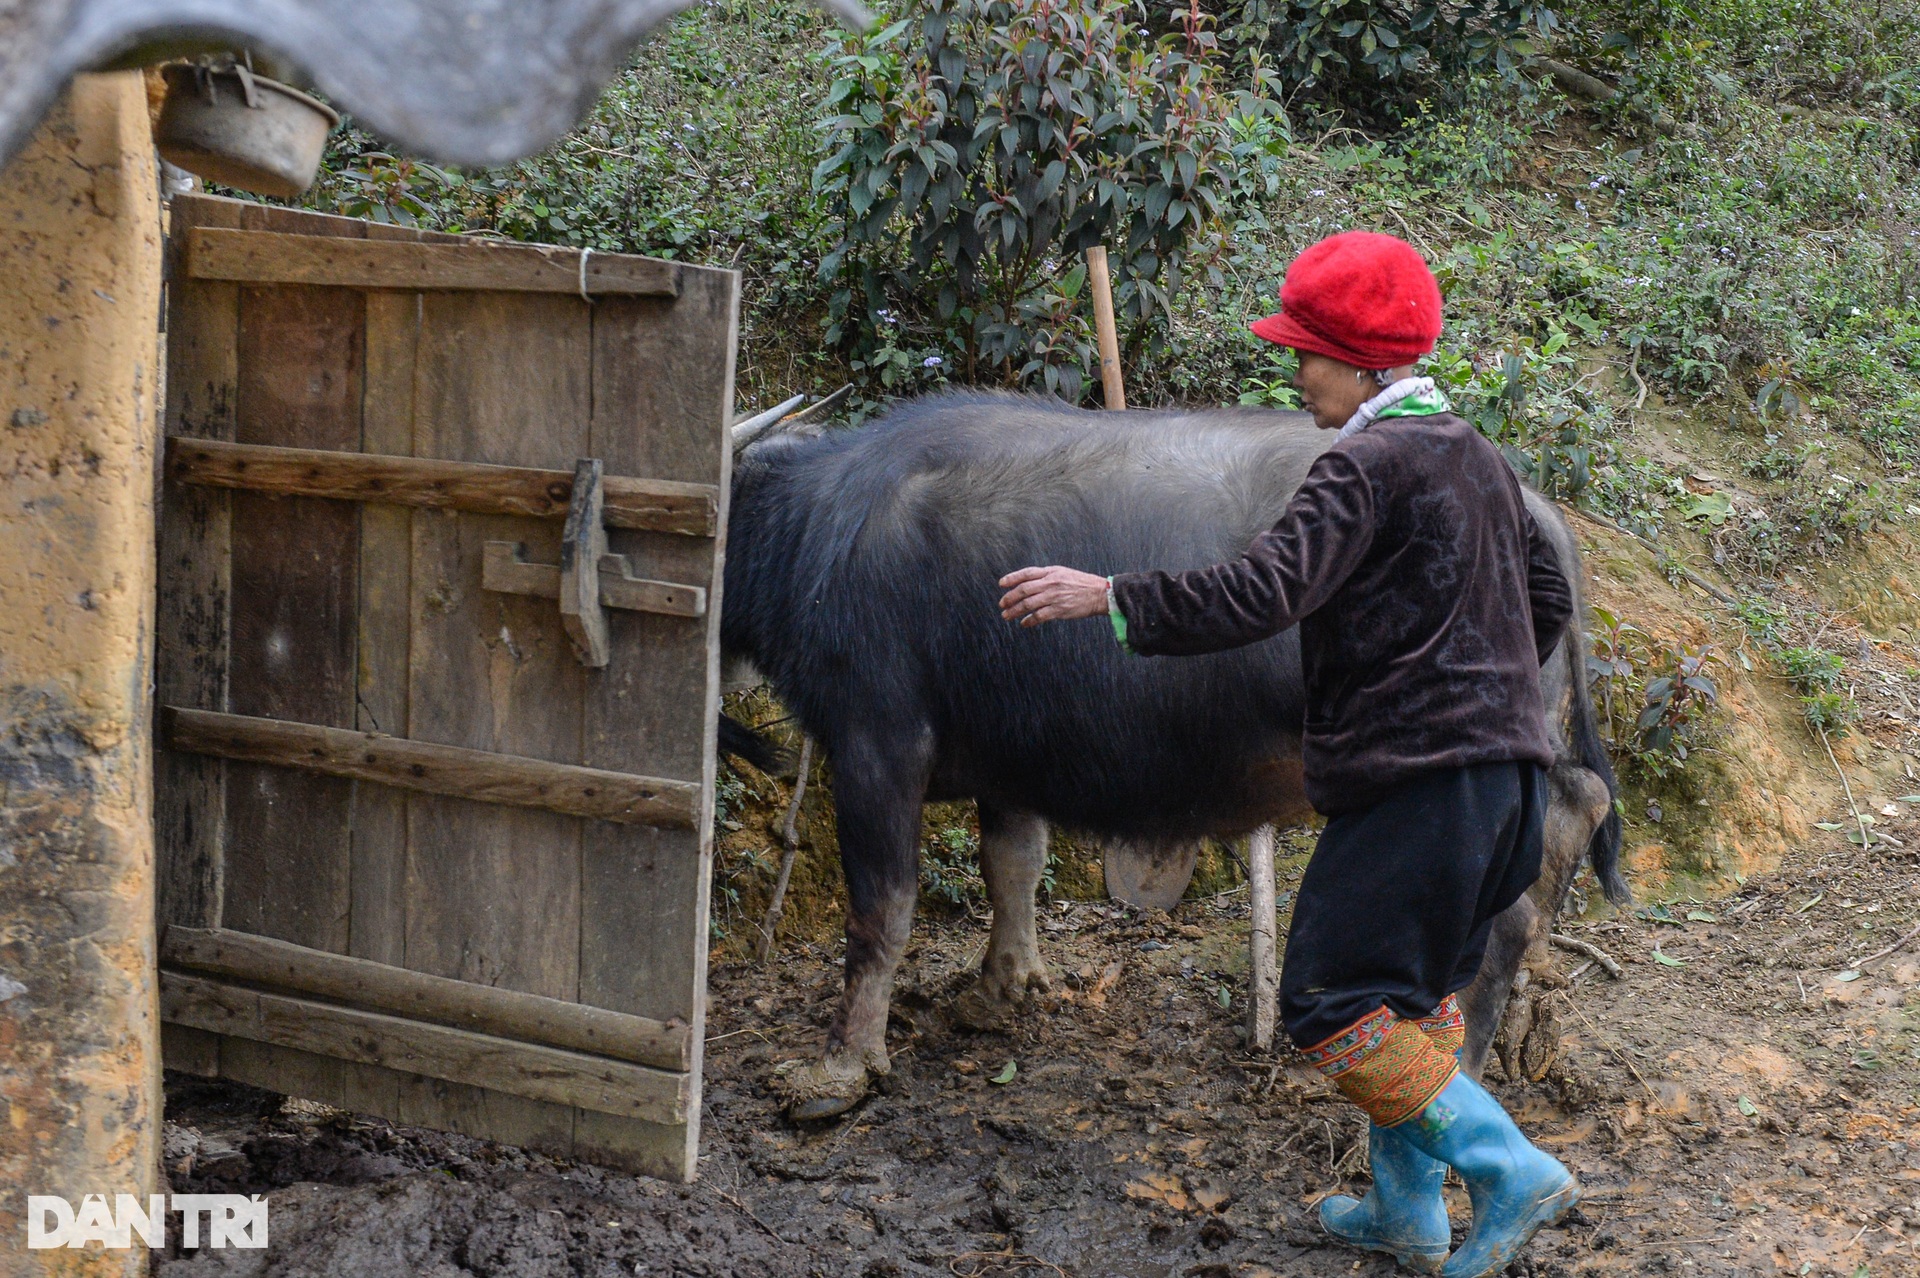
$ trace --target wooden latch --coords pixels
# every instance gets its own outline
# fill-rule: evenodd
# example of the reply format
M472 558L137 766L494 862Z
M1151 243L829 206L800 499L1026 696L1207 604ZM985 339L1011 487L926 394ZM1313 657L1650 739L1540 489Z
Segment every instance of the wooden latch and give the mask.
M560 607L563 623L582 663L591 668L605 667L611 658L608 629L599 589L600 557L608 552L604 527L603 463L598 459L577 460L561 548Z
M605 608L613 608L685 617L702 617L707 609L705 588L636 578L625 555L607 553L604 525L603 465L598 459L583 459L576 464L559 565L528 563L524 542L491 541L486 544L482 588L494 592L558 599L564 625L582 664L596 669L607 665L611 657Z

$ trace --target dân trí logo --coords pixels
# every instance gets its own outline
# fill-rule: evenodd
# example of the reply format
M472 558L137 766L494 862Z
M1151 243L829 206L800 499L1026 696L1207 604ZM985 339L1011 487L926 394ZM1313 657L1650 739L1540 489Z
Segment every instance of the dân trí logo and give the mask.
M116 1194L110 1207L104 1194L85 1195L77 1207L63 1196L28 1195L27 1230L29 1249L67 1248L80 1249L96 1242L107 1249L133 1247L135 1238L150 1249L166 1246L166 1217L169 1209L182 1215L180 1242L183 1247L260 1249L268 1246L268 1203L263 1196L199 1194L150 1195L144 1200L131 1194Z

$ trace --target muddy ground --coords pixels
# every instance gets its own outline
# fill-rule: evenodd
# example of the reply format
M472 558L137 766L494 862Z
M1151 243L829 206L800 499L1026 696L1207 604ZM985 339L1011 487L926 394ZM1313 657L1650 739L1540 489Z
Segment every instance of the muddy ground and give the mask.
M268 1192L272 1201L271 1248L161 1257L164 1278L251 1274L380 1277L690 1275L1200 1278L1390 1274L1392 1265L1327 1243L1314 1220L1319 1197L1366 1183L1357 1115L1290 1054L1255 1054L1243 1044L1246 897L1235 892L1149 917L1099 903L1048 906L1042 947L1062 976L1054 1002L1003 1034L962 1031L942 1011L985 943L984 922L964 917L921 926L905 971L891 1038L897 1068L886 1089L844 1120L798 1130L781 1119L765 1083L774 1064L821 1044L839 980L828 948L789 944L770 968L724 965L713 972L701 1179L685 1188L315 1107L242 1087L170 1077L168 1113L174 1192ZM1620 961L1623 980L1576 953L1555 951L1565 1053L1541 1082L1489 1080L1530 1133L1580 1173L1588 1199L1568 1224L1542 1234L1515 1273L1920 1276L1920 941L1862 963L1920 925L1920 806L1889 798L1879 829L1912 837L1865 851L1829 832L1732 896L1565 928Z

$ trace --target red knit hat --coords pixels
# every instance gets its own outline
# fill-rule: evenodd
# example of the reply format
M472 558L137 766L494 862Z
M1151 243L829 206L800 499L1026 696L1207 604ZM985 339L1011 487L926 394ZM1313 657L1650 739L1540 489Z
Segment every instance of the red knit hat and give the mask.
M1365 369L1386 369L1411 363L1432 350L1442 328L1442 300L1438 285L1419 252L1393 235L1351 230L1325 239L1303 251L1289 268L1280 292L1282 310L1251 325L1252 331L1263 339L1299 350L1316 352Z

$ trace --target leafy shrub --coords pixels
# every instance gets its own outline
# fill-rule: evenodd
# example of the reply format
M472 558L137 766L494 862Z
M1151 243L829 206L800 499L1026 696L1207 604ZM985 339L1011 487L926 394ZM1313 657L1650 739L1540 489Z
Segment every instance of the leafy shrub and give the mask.
M1818 649L1791 647L1781 653L1782 664L1789 678L1804 692L1830 691L1838 688L1843 676L1843 659L1840 654Z
M1275 348L1270 363L1243 379L1237 403L1246 406L1278 409L1299 410L1302 405L1301 396L1292 383L1298 367L1297 355L1290 350Z
M952 906L964 906L985 898L985 887L978 868L978 836L965 825L953 824L941 827L924 843L920 863L921 888L924 894Z
M1770 650L1777 649L1782 631L1788 619L1788 614L1786 610L1763 599L1748 598L1740 601L1735 608L1735 615L1752 637Z
M1453 401L1458 412L1498 446L1518 473L1546 495L1578 503L1591 482L1596 452L1594 427L1586 406L1570 396L1539 397L1542 383L1572 361L1567 332L1556 328L1541 347L1526 345L1499 353L1494 360L1479 364L1455 352L1443 351L1434 358L1429 371Z
M1635 723L1636 740L1630 754L1630 762L1649 777L1664 778L1684 765L1705 718L1717 704L1717 685L1707 672L1720 660L1709 645L1698 648L1677 644L1667 653L1663 664L1644 689L1644 705Z
M1817 732L1838 736L1844 735L1859 716L1859 707L1850 694L1843 689L1844 661L1840 654L1817 648L1791 647L1779 653L1782 668L1800 694L1802 712L1809 725Z
M1645 632L1601 606L1593 603L1589 611L1599 627L1589 635L1590 650L1587 661L1591 687L1600 694L1600 718L1617 754L1624 739L1620 715L1638 669L1647 659L1649 650Z
M1677 643L1663 653L1656 649L1645 631L1596 604L1590 610L1598 628L1589 635L1588 669L1592 687L1600 694L1599 713L1613 752L1629 771L1651 781L1674 777L1684 766L1709 714L1718 705L1718 688L1709 671L1721 661L1710 645L1695 648ZM1637 674L1649 675L1637 698L1638 712L1630 708Z
M1442 77L1459 77L1478 68L1492 66L1504 75L1512 73L1530 35L1549 36L1559 24L1555 9L1525 0L1462 0L1444 5L1423 0L1233 0L1224 19L1228 44L1250 60L1267 57L1287 83L1377 91L1381 82L1406 79L1419 70Z
M1213 37L1197 7L1180 10L1179 31L1148 45L1118 0L914 0L908 16L869 38L846 38L834 56L826 157L814 171L815 187L830 198L834 243L820 264L822 278L837 285L829 301L828 339L862 361L878 349L889 323L924 334L965 380L1040 385L1077 400L1095 358L1078 257L1089 246L1108 243L1114 255L1116 305L1134 351L1146 345L1189 270L1191 255L1215 248L1209 232L1236 177L1229 101L1221 90Z

